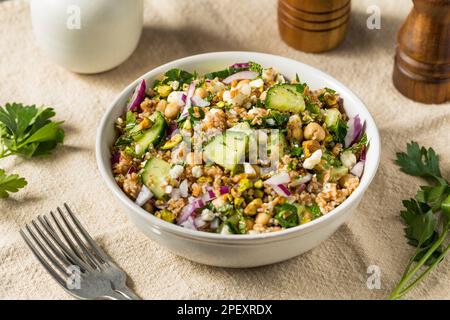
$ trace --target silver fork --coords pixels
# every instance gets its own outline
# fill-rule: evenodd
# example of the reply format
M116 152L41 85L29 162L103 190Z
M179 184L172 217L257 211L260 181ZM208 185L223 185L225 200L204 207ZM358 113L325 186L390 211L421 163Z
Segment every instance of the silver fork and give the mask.
M126 275L105 253L96 243L81 224L67 204L63 203L67 213L66 215L58 206L57 213L50 212L51 219L46 216L38 216L36 220L31 220L31 227L28 223L20 232L22 237L35 256L54 279L70 294L80 299L141 300L126 284Z

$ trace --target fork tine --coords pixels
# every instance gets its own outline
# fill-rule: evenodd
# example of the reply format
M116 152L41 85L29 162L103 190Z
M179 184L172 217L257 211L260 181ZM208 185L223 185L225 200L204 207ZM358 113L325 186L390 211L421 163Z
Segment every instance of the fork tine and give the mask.
M81 240L71 224L69 222L62 211L59 207L57 207L57 211L58 211L67 229L68 229L76 243L77 243L79 247L83 252L83 253L97 268L101 268L101 261L100 261L94 256L92 254L86 246L86 244Z
M85 257L78 249L73 241L64 229L54 213L51 210L50 214L58 229L62 235L64 239L69 246L72 251L78 258L94 268L98 268L90 262L90 260Z
M47 245L55 256L67 267L67 266L71 265L70 261L67 258L54 244L48 237L41 228L38 223L34 220L31 221L32 225L33 223L34 228Z
M49 261L53 264L54 268L58 269L62 274L68 275L66 270L59 262L55 257L42 243L34 233L33 231L28 224L25 227L29 234L41 251ZM49 263L48 266L50 266Z
M58 235L55 230L50 223L46 216L38 216L38 219L45 230L53 240L53 241L57 243L59 247L65 256L71 264L76 265L83 269L87 271L93 271L92 267L85 263L74 253L67 247Z
M30 249L34 255L43 266L46 270L61 286L65 288L66 283L61 277L50 265L42 256L39 252L34 246L30 239L28 238L23 230L19 230L20 234L24 240L27 245Z
M80 232L91 247L94 251L96 255L97 255L105 262L109 262L110 260L109 258L103 250L99 247L95 241L89 234L76 217L72 210L70 208L65 202L64 205L72 220L78 228Z

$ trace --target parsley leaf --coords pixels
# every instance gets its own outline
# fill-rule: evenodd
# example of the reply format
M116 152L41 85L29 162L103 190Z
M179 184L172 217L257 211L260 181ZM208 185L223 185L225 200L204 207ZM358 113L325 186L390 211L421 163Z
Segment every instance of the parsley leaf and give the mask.
M252 71L259 72L257 73L262 74L263 69L261 65L255 62L250 61L249 64L249 70Z
M405 231L405 235L409 240L413 240L416 244L420 246L433 236L435 228L437 224L437 219L435 218L433 213L430 209L426 204L420 203L413 199L408 200L404 200L403 205L406 210L401 211L401 217L406 225Z
M175 69L171 69L165 73L165 78L164 83L168 83L170 81L178 81L181 85L192 82L195 76L195 75L188 72L180 69L174 68Z
M364 133L358 142L354 144L346 150L348 150L352 152L352 153L356 153L361 152L368 142L368 138L366 133Z
M27 181L23 178L18 176L17 174L7 175L3 169L0 169L0 198L7 198L9 197L9 193L14 193L19 191L19 190L27 185Z
M427 149L423 147L421 149L416 141L411 143L407 144L407 148L406 152L397 153L397 157L396 164L400 166L400 170L407 174L414 176L417 176L425 178L433 178L439 181L439 182L443 182L441 172L439 166L439 157L432 148Z
M275 206L275 211L276 213L275 218L281 226L285 228L289 228L297 226L299 223L299 218L297 213L297 209L295 206L288 203L284 203L283 205L279 205Z
M0 107L0 158L6 157L12 155L18 155L26 157L42 156L50 154L55 147L64 140L64 130L60 127L63 122L54 122L50 119L56 115L52 108L38 108L34 105L30 106L14 103L8 104L4 107Z
M416 142L412 142L407 145L407 152L398 152L396 162L402 171L410 175L425 178L433 178L434 185L422 186L417 192L415 198L402 201L404 208L401 212L401 218L406 226L404 230L408 243L416 248L399 282L389 297L392 300L401 298L421 281L444 259L450 249L448 242L450 234L450 184L442 177L439 165L439 158L432 148L427 149L419 146Z
M335 125L332 126L328 128L333 137L333 140L337 143L344 143L347 132L348 127L346 122L340 118L339 118Z

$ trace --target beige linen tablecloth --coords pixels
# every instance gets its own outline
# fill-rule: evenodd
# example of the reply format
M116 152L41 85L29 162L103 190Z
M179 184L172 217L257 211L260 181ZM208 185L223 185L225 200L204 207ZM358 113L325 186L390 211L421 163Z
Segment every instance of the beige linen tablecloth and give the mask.
M276 17L276 1L272 0L155 0L146 2L144 32L139 47L127 62L110 72L89 76L73 74L53 64L36 48L31 31L28 4L19 0L0 4L0 105L12 101L55 106L58 119L64 119L67 136L65 143L49 158L28 160L13 158L0 161L0 166L27 178L29 185L9 199L0 201L0 298L39 299L65 299L70 298L43 269L22 242L17 230L39 214L44 214L66 201L72 204L87 227L99 242L128 274L137 293L147 299L331 299L384 299L401 274L413 249L406 245L399 216L402 199L414 195L420 181L402 174L392 162L396 151L403 150L406 143L412 139L434 147L441 156L444 175L450 177L450 150L448 146L450 105L425 106L406 99L394 89L391 78L396 32L411 7L408 1L376 0L358 0L353 3L352 20L348 35L342 46L332 52L319 55L298 52L285 45L278 36ZM241 50L273 53L293 58L324 70L354 90L366 103L380 129L383 150L379 171L353 219L338 230L329 240L302 256L272 266L239 270L215 268L197 264L176 256L144 236L129 222L102 181L97 170L94 151L96 129L103 114L113 98L131 81L154 67L171 60L198 53L225 50ZM423 299L449 299L450 263L446 261L423 283L409 297ZM374 4L380 6L382 14L382 30L370 30L366 28L367 7ZM381 289L368 289L366 282L368 277L367 270L373 264L381 269Z

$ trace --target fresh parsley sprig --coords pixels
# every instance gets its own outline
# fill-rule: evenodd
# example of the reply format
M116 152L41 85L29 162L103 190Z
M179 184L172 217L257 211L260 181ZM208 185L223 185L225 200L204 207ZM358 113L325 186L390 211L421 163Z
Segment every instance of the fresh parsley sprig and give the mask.
M28 106L16 103L7 103L4 107L0 107L0 159L14 155L21 156L27 158L49 155L57 145L63 142L64 138L64 131L61 127L63 122L55 122L51 120L55 115L54 109L46 107L38 108L34 105ZM27 184L26 180L16 175L7 175L4 170L0 169L0 198L6 198L12 192L16 192Z
M442 176L439 164L439 157L432 148L427 149L419 146L416 142L411 142L407 147L406 152L398 153L396 161L402 171L410 175L424 178L430 181L431 185L420 187L414 199L404 200L403 205L405 210L401 211L401 218L406 226L404 232L409 244L415 247L416 249L407 266L401 279L389 298L393 300L401 298L427 276L431 271L435 269L448 253L450 249L448 241L450 237L450 185Z
M3 169L0 169L0 198L7 198L9 197L9 193L14 193L19 191L19 190L27 185L27 181L23 178L17 175L18 174L7 175Z
M58 144L63 142L64 138L64 130L60 127L63 122L54 122L49 120L56 115L52 108L38 108L35 106L26 106L15 103L9 104L0 109L0 159L12 155L18 155L26 157L30 157L48 155Z

